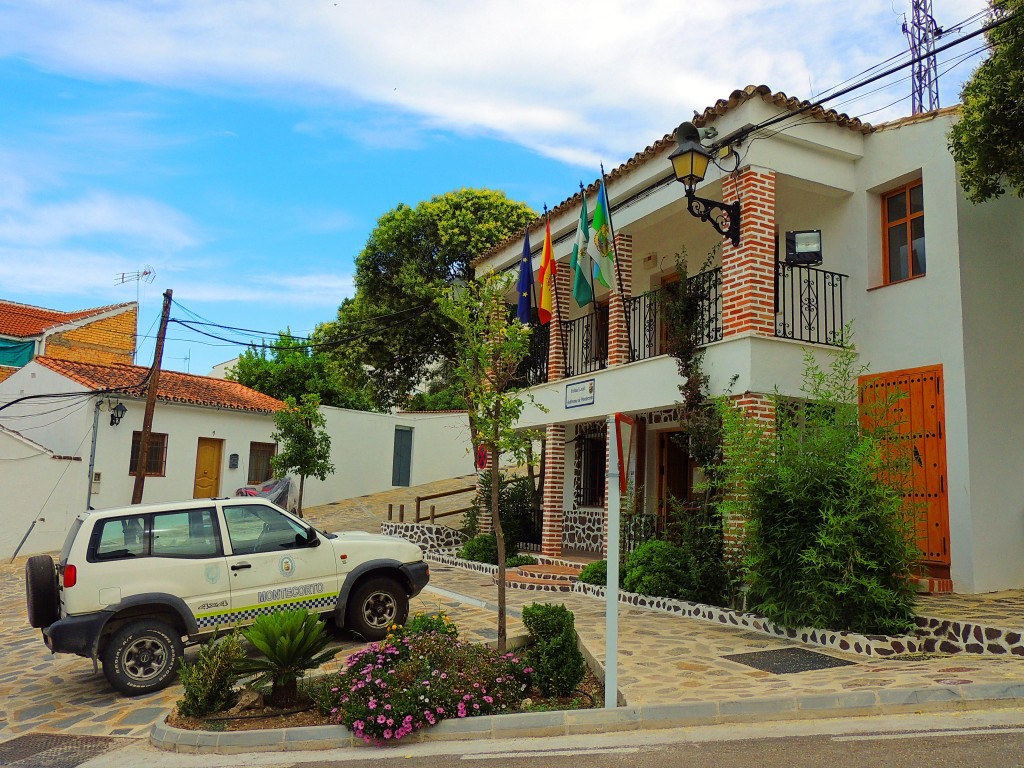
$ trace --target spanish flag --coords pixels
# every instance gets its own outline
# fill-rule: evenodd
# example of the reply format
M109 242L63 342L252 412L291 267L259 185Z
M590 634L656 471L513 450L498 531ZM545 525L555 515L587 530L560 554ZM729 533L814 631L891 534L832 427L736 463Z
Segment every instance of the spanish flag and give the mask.
M540 289L538 308L539 319L541 324L547 324L551 318L553 302L552 296L554 287L553 283L556 272L556 263L553 257L553 252L550 228L550 219L546 223L546 229L539 275Z

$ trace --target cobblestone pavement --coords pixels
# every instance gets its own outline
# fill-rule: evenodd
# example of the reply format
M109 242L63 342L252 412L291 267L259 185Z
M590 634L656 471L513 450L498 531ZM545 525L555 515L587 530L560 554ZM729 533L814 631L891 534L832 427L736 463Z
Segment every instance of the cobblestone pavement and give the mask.
M850 666L779 675L761 671L723 657L734 654L797 647L797 643L694 619L676 617L650 610L619 606L619 687L629 704L683 703L688 701L769 698L787 695L843 693L862 689L938 687L968 683L1024 685L1024 658L962 656L874 659L814 649L853 662ZM165 715L182 693L179 684L154 694L129 699L112 692L101 672L94 673L90 661L78 657L48 654L38 631L28 627L24 606L23 558L0 567L0 742L26 732L135 737L148 736L151 725ZM495 636L495 612L486 606L497 601L497 589L488 575L435 564L430 586L413 601L412 612L448 611L466 639L492 640ZM966 618L994 626L1020 627L1024 590L976 596L933 596L922 601L922 614L952 618ZM378 530L389 504L418 493L467 484L464 477L432 486L360 498L307 510L308 519L329 529ZM510 637L523 633L516 615L523 606L536 601L561 602L574 611L577 629L589 651L601 662L604 658L604 601L576 594L508 591ZM338 640L343 650L335 664L363 645L344 635Z

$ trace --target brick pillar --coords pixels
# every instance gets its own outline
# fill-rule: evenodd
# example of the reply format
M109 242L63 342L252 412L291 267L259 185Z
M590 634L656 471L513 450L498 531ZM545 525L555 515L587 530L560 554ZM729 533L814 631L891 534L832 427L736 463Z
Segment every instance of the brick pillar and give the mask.
M562 553L562 540L564 516L565 446L566 429L564 424L551 424L546 427L545 458L545 472L543 494L542 555L560 557Z
M612 290L609 301L609 335L608 366L627 364L630 360L630 340L628 334L624 298L632 296L632 236L628 234L617 234L615 238L615 249L617 257L617 266L623 293L619 293L616 285Z
M558 306L553 308L552 316L549 325L550 330L548 360L548 381L565 378L565 358L564 354L563 321L568 319L569 299L571 292L571 270L563 263L555 274L555 300Z
M773 403L767 395L749 392L730 398L734 404L747 415L752 417L763 424L766 430L774 430L775 411ZM724 541L726 550L737 556L742 556L746 519L736 516L723 521L724 525Z
M727 337L750 332L760 335L775 336L774 298L775 294L775 172L748 168L723 178L723 198L727 203L739 199L742 207L740 245L735 248L729 240L724 240L722 253L723 337Z

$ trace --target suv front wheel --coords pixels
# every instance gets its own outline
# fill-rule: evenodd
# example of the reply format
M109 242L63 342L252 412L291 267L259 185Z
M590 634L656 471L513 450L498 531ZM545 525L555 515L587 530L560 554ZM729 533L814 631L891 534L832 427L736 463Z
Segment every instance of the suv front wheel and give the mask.
M366 582L356 589L349 604L346 627L368 640L375 641L383 639L392 625L403 625L407 619L409 607L409 599L404 589L395 580L388 578L377 578Z
M171 683L179 667L183 651L183 644L179 633L163 622L150 620L133 621L122 627L111 636L103 653L103 671L111 685L120 692L131 695L144 694L162 689Z

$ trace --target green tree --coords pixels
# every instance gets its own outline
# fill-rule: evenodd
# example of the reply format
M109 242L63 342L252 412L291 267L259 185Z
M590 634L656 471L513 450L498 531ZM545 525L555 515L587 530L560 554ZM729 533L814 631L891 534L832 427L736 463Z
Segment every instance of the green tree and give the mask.
M770 425L742 413L724 398L718 401L725 436L720 507L726 520L735 514L746 520L745 538L749 581L748 601L751 607L787 627L808 626L873 634L898 634L912 629L916 586L911 575L920 554L915 545L914 510L904 504L904 491L909 472L908 442L893 439L893 399L859 406L857 380L865 369L857 364L854 348L847 346L835 351L829 369L821 369L810 352L805 353L804 400L796 401L776 395L772 397L777 419Z
M949 134L949 149L959 166L961 184L968 198L975 203L997 198L1009 188L1019 196L1024 197L1024 0L990 0L990 21L1007 21L985 33L992 52L978 67L961 91L961 118Z
M330 437L325 428L326 421L321 411L319 397L314 394L304 394L299 402L291 396L284 398L285 406L274 415L275 431L271 437L282 446L280 452L270 460L276 477L282 477L293 472L300 475L298 513L301 518L305 478L310 475L322 481L335 470L330 458Z
M335 355L348 367L364 366L372 385L374 402L379 408L404 407L411 392L443 364L455 356L453 325L436 308L433 298L451 285L468 281L472 274L470 260L510 238L537 216L527 205L507 199L503 192L483 189L463 189L432 197L413 208L402 203L381 217L356 261L356 295L341 304L336 321L324 327L325 339L341 342Z
M505 652L507 639L505 582L506 544L500 511L500 472L495 471L503 455L510 455L520 462L525 461L528 448L535 435L525 431L517 431L516 426L524 406L522 394L515 386L519 365L528 353L530 329L511 314L505 298L511 290L516 276L511 273L500 274L490 273L468 283L461 291L450 290L436 299L440 313L451 321L454 329L456 357L455 368L468 409L473 445L484 445L489 455L492 527L497 539L498 553L498 651Z
M374 410L367 381L361 370L342 370L327 352L311 348L309 341L292 336L289 329L278 334L278 338L267 346L252 346L240 354L237 364L228 372L228 378L260 392L282 400L287 397L300 398L306 394L317 394L322 405L359 410Z

